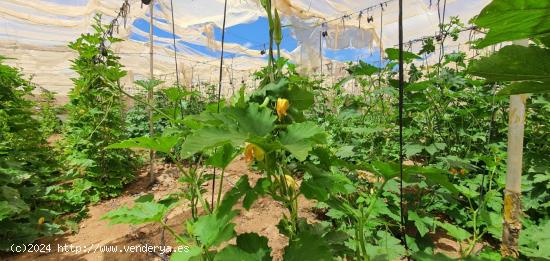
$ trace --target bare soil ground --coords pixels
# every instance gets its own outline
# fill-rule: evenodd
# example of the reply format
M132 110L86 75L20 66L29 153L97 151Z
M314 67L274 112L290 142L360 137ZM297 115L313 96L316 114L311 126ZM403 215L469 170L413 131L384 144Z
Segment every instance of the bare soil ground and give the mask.
M14 261L33 260L43 261L58 260L83 260L89 261L112 260L121 261L162 260L157 255L148 253L125 253L123 247L144 245L155 246L160 246L160 227L154 224L149 224L136 226L128 225L111 225L100 217L110 211L125 205L131 205L133 201L142 195L149 193L154 193L156 200L181 190L181 184L177 180L177 172L175 168L168 164L157 165L158 175L156 184L151 188L147 188L148 178L145 171L141 171L138 180L130 185L122 195L116 198L110 199L89 207L89 217L80 223L78 232L53 238L47 238L40 240L37 244L51 244L51 253L26 253L12 256L5 259ZM286 209L279 203L267 198L262 198L257 200L249 211L243 211L234 221L238 233L255 232L268 238L270 246L273 250L272 254L275 260L281 260L282 249L288 244L288 239L279 233L276 226ZM236 160L227 169L224 184L224 191L229 190L236 181L243 175L249 175L250 182L255 183L260 176L249 170L244 160ZM185 221L190 218L191 214L187 205L183 204L172 210L168 217L168 224L175 228L178 232L182 231ZM313 221L315 216L311 210L314 203L301 198L299 203L302 210L299 215ZM118 252L114 253L110 252L94 251L97 246L116 246ZM72 251L57 251L65 245L83 248L81 252ZM166 244L177 247L168 232L166 236ZM210 184L205 184L206 188L210 189Z
M15 261L35 260L40 261L66 260L89 261L129 261L162 260L158 255L151 253L138 252L131 253L125 252L124 247L135 246L161 246L161 230L157 224L150 224L134 226L130 225L111 225L100 217L110 211L122 206L131 205L133 201L142 195L152 192L157 200L171 193L182 191L181 183L177 181L177 172L174 166L167 164L157 164L157 176L155 185L148 189L148 178L145 170L141 171L138 179L128 187L122 195L116 198L103 201L89 207L89 217L80 223L78 232L40 240L37 244L51 244L51 253L27 253L5 257L6 260ZM288 239L279 233L276 225L286 210L281 204L269 198L259 198L249 211L241 211L234 221L238 233L254 232L268 238L274 260L282 260L283 249L288 243ZM242 158L233 162L226 171L226 177L223 190L227 192L242 175L248 175L251 182L255 184L260 175L250 170ZM186 220L190 218L191 214L187 204L182 204L170 212L167 223L181 233ZM458 257L458 244L444 235L434 235L434 241L439 251L451 256ZM299 198L300 211L299 216L307 219L311 222L317 221L313 209L316 204L303 198ZM80 252L64 250L60 251L65 246L82 247ZM166 244L175 247L177 246L167 232L166 237ZM109 247L110 251L95 250L99 246ZM210 184L205 184L208 190L206 194L210 196Z

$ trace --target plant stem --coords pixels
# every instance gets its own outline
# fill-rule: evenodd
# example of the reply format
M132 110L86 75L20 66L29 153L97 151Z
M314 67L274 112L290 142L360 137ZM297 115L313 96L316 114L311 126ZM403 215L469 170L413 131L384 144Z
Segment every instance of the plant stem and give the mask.
M172 228L165 223L161 221L160 223L162 227L169 231L179 242L180 243L184 244L185 242L184 238L183 238L176 233Z
M222 190L224 178L225 169L222 169L220 178L220 182L218 190L217 200L216 204L216 208L219 208L220 203L221 199Z

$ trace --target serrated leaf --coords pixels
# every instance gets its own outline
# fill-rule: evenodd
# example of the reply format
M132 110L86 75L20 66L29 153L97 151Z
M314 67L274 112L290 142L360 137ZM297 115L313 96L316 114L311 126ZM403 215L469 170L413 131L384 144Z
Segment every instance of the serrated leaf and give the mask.
M347 69L348 73L353 76L370 76L380 71L380 68L374 66L365 62L360 60L359 63L351 66Z
M288 90L288 93L286 98L289 100L290 108L293 109L301 110L305 110L310 108L314 102L314 94L306 89L297 87L298 86L294 86Z
M337 154L335 155L341 158L347 158L351 157L355 155L354 151L353 153L354 146L343 146L342 148L341 146L335 154Z
M206 248L215 247L226 241L232 239L236 234L234 229L235 225L234 223L231 223L232 219L237 215L238 211L231 211L223 215L219 215L215 213L199 217L198 220L190 224L190 229L192 233Z
M239 150L238 150L233 146L229 143L226 143L228 144L224 144L221 148L218 148L216 152L206 161L206 164L212 166L219 168L224 169L239 155Z
M190 249L184 250L176 251L170 256L170 260L173 261L185 261L194 260L197 258L199 258L202 253L202 249L200 247L196 246L192 246L188 248Z
M389 48L385 49L385 51L386 54L388 59L392 61L397 61L399 58L399 49L393 48ZM406 63L409 63L416 59L421 59L421 57L415 54L410 52L404 51L403 54L403 58Z
M476 18L472 19L471 22L479 27L490 29L485 37L476 46L481 48L501 42L531 38L550 33L550 19L548 15L550 12L550 2L546 1L532 0L493 0L490 4L485 7Z
M512 45L504 47L495 53L491 55L472 62L467 70L471 74L485 78L490 81L533 81L550 82L550 50L544 49L539 47L533 46L526 47L517 45Z
M262 260L258 258L258 256L253 253L249 253L235 246L230 245L224 248L216 254L213 260L216 261L239 260L237 261L259 261Z
M180 138L173 136L168 136L152 137L154 138L144 136L144 137L133 138L117 143L109 145L107 148L112 149L120 149L135 148L150 149L161 152L168 153L170 152L172 148L176 145Z
M254 191L250 185L248 180L248 176L245 175L240 178L231 189L225 194L223 199L218 209L214 212L221 216L225 215L231 212L234 206L240 198L249 193L253 193Z
M550 233L547 232L550 231L550 221L546 220L540 225L534 225L529 227L522 231L519 240L520 252L526 256L533 258L550 259L550 253L548 250L548 246L550 243Z
M288 261L330 261L335 260L333 257L328 244L320 235L313 233L308 230L299 232L295 239L290 241L288 246L284 248L284 253L283 260Z
M436 168L432 167L410 166L404 166L404 174L407 178L412 175L420 175L425 177L426 183L433 185L439 185L445 188L449 191L455 195L459 193L458 189L456 188L454 184L450 182L447 176L446 171Z
M283 78L284 79L282 79L276 83L269 83L257 90L252 93L252 96L258 96L262 97L267 95L269 93L276 94L280 94L285 90L288 85L288 80Z
M266 237L260 236L254 233L247 233L237 236L237 246L232 245L225 248L221 251L215 256L214 260L218 260L222 261L229 260L256 261L266 261L271 260L270 254L271 250L268 245L268 240Z
M328 172L318 168L312 164L307 164L305 167L306 172L310 174L311 178L303 181L300 187L300 191L303 193L306 198L311 199L315 199L321 201L327 201L332 193L346 193L350 192L348 185L352 183L347 177L339 173L334 173Z
M420 153L424 150L425 147L423 145L417 144L408 144L404 146L404 153L406 156L406 157L410 158L410 157Z
M131 208L123 207L110 211L101 218L110 220L110 224L141 224L153 222L160 222L168 209L165 205L159 204L155 202L148 201L146 202L138 202Z
M424 221L417 213L413 211L409 211L408 216L409 220L415 221L414 222L414 223L419 233L422 237L426 235L429 231L429 229Z
M541 93L550 92L550 81L548 82L515 82L510 84L498 92L497 95L502 96L507 96L528 93Z
M304 161L307 157L309 152L313 146L317 144L324 143L326 135L324 131L313 122L304 122L300 123L295 123L287 126L287 131L281 135L280 140L281 144L290 152L300 161Z
M449 223L445 223L437 221L436 220L437 225L447 231L447 234L452 237L461 242L471 237L473 235L467 231L461 228Z
M399 165L394 163L391 163L376 161L366 168L371 172L379 176L384 178L385 180L389 180L393 178L398 177L400 174Z
M270 109L261 107L255 103L250 103L247 109L236 108L232 108L228 115L235 119L237 128L240 133L247 135L264 136L268 134L275 128L275 123L276 117Z
M405 248L401 244L400 240L394 237L389 233L385 231L378 231L376 235L380 238L377 241L377 245L367 244L366 249L367 253L370 257L371 260L394 260L399 259L399 257L405 253Z
M187 158L199 152L216 147L220 146L227 143L230 143L236 146L242 145L247 137L241 133L240 133L226 129L215 127L206 127L196 131L196 132L189 136L187 138L183 144L181 151L181 155L183 158Z

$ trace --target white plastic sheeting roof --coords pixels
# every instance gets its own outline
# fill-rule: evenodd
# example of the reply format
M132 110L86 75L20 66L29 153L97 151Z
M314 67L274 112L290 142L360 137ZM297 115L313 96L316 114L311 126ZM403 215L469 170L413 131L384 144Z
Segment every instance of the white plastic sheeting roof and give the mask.
M82 33L90 31L93 16L97 13L103 13L105 23L114 17L125 0L0 0L0 55L16 59L9 62L22 68L25 73L34 75L34 82L50 90L66 95L73 83L69 79L75 75L70 69L70 60L76 56L67 46L69 42L74 40ZM397 45L397 23L398 13L397 0L387 2L381 16L380 0L272 0L283 17L283 23L292 27L299 46L292 53L284 55L309 68L319 67L319 38L322 23L327 21L326 26L328 33L323 48L342 49L351 47L372 50L379 47L380 21L383 29L382 42L385 47ZM178 40L178 60L181 78L188 84L199 81L215 81L219 62L216 57L209 56L187 45L181 44L180 40L194 45L207 46L209 40L204 28L222 25L224 0L173 0L174 7L175 29ZM114 46L115 52L119 53L130 75L125 80L128 87L133 80L148 77L149 51L148 43L129 36L134 35L148 37L148 29L144 31L133 24L136 19L149 20L148 7L141 7L141 0L129 0L131 7L126 28L121 26L118 36L128 40ZM434 35L438 30L438 0L406 0L404 6L404 33L405 41L428 35ZM229 69L224 70L224 88L227 93L231 92L227 86L232 76L235 84L243 80L250 83L247 75L266 63L257 50L250 50L246 46L234 43L226 43L226 52L236 54L235 59L227 59L225 64ZM155 35L155 74L171 83L176 79L171 37L162 37ZM255 21L266 13L256 0L228 0L227 27ZM458 16L466 22L481 10L491 0L446 0L445 17ZM167 32L172 32L170 0L155 0L155 26ZM374 22L367 22L367 16L373 16ZM358 14L363 10L361 20ZM364 9L373 6L371 10Z

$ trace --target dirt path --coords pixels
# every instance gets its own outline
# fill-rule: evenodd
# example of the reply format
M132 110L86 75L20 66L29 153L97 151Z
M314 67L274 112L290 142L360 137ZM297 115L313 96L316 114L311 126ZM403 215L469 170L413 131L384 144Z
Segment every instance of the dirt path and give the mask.
M174 166L167 164L158 164L158 173L157 182L151 189L147 189L148 178L145 172L141 172L137 181L131 184L121 196L100 203L89 207L89 217L80 223L78 233L65 235L54 238L47 238L40 240L37 244L49 244L51 248L51 253L28 253L7 257L9 261L25 261L29 260L46 261L60 260L73 261L135 261L162 260L157 255L144 252L129 253L124 249L133 246L160 246L160 227L154 224L134 226L130 225L109 225L107 221L100 219L106 213L119 207L130 204L140 196L149 193L154 193L156 200L181 190L181 183L177 181L177 172ZM276 226L286 210L281 204L269 198L260 198L254 204L250 210L241 212L234 220L237 233L255 232L268 238L269 245L272 249L272 255L275 261L282 260L283 249L288 244L288 239L279 233ZM241 158L231 164L226 171L223 191L228 191L242 175L248 175L250 182L254 184L261 176L249 170L248 166ZM459 257L459 245L444 234L436 234L433 238L437 251L453 257ZM191 214L187 205L184 203L174 209L168 216L168 224L180 233L186 220L190 218ZM315 215L312 210L315 203L299 197L300 212L298 216L306 218L310 222L316 222ZM177 246L168 233L166 239L167 244L173 247ZM207 191L206 195L210 195L210 184L204 184ZM81 247L81 251L77 253L76 247ZM94 249L101 246L105 248L97 250ZM482 248L480 243L475 250ZM69 250L72 245L74 252Z
M147 178L145 172L141 172L137 181L130 185L122 195L89 207L89 217L80 223L78 233L65 235L54 238L47 238L40 240L39 244L49 244L51 248L51 253L26 253L6 258L13 261L33 260L44 261L54 260L121 261L161 260L157 255L145 253L126 253L124 247L149 245L154 246L160 245L160 228L154 224L136 226L126 225L109 225L107 221L100 219L104 214L119 207L130 204L141 195L152 192L157 200L171 193L177 192L181 189L181 185L177 180L177 172L173 166L166 164L160 164L158 171L159 175L155 186L147 192ZM243 211L234 221L238 234L248 232L255 232L268 238L270 246L273 250L274 260L281 260L282 249L286 246L288 239L278 232L276 225L286 211L281 204L268 198L260 198L249 211ZM240 159L232 163L226 171L226 178L224 184L224 191L229 190L236 181L243 175L248 174L251 182L255 183L260 176L250 171L244 160ZM185 203L172 210L168 217L168 223L178 231L182 231L182 226L191 215ZM310 211L314 204L304 199L300 199L301 211L300 216L313 220L315 215ZM176 246L170 235L166 235L167 245ZM99 246L105 246L115 253L94 249ZM81 252L76 252L77 247L81 247ZM70 251L71 244L74 251Z

